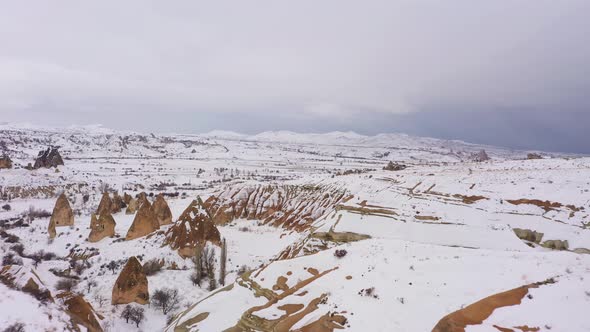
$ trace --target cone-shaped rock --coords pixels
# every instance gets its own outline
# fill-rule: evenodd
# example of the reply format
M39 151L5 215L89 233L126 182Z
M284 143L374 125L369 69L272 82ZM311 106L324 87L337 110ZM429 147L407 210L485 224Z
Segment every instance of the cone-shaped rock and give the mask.
M153 232L159 229L159 223L153 211L149 202L146 204L141 204L136 214L133 222L128 231L125 239L130 240L138 238L144 236Z
M57 199L50 221L50 225L53 222L56 227L65 226L70 226L74 225L74 217L73 212L67 199L63 192Z
M111 199L108 193L104 192L102 195L102 197L96 212L98 215L106 213L111 213L113 204Z
M128 261L118 277L112 291L112 304L127 304L133 302L141 304L147 304L149 301L148 280L139 261L133 256L128 259Z
M132 198L129 194L125 193L124 192L123 199L123 200L125 204L129 204Z
M121 209L125 208L126 206L125 202L124 202L122 197L117 193L119 192L115 192L113 195L112 202L112 207L111 212L112 214L117 213L121 211Z
M91 231L88 238L88 242L97 242L101 240L106 237L113 237L115 234L115 229L116 223L114 219L110 213L104 213L99 215L95 214L92 214L91 219Z
M145 204L151 207L151 205L149 201L145 192L143 192L139 194L138 201L138 208L139 208L144 204Z
M135 214L138 208L138 200L134 199L135 198L130 198L130 200L127 206L125 213L129 215L131 214Z
M197 245L203 246L208 241L219 246L221 245L220 233L213 222L211 217L203 205L202 201L199 197L188 206L175 223L167 232L164 244L169 246L173 249L177 249L179 254L183 257L188 257L193 256Z
M156 199L152 206L152 208L160 225L164 225L172 223L172 214L170 209L162 194L159 194Z

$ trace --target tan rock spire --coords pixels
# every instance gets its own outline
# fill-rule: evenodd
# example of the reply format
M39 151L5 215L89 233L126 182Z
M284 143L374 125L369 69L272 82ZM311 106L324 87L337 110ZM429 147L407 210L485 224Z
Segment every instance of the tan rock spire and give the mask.
M148 281L141 264L135 256L129 258L125 266L119 275L112 290L112 304L127 304L133 302L140 304L147 304L149 300Z

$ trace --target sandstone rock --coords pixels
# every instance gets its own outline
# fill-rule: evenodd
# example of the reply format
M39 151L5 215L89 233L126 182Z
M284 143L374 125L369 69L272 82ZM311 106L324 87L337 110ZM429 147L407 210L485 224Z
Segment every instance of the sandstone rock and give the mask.
M159 223L152 209L150 204L146 201L141 204L136 214L133 222L128 231L125 240L132 240L144 236L153 232L159 229Z
M100 215L101 214L111 213L113 204L108 192L103 192L102 197L98 207L96 211L96 214Z
M547 240L540 245L543 246L543 247L556 250L568 250L569 246L569 244L567 240Z
M4 155L0 157L0 169L8 169L12 168L12 160L6 155Z
M176 249L182 257L189 257L193 256L197 246L204 246L208 241L221 247L221 239L220 234L202 201L199 197L187 207L172 227L167 231L164 245L169 245L172 249Z
M536 153L528 153L527 155L527 159L531 160L538 159L543 159L543 158L540 154Z
M152 206L152 208L160 225L164 225L172 223L172 214L170 209L162 194L159 194L156 199Z
M56 226L54 218L51 218L48 227L48 232L50 240L55 238L57 234L56 233Z
M139 203L138 202L136 199L132 198L131 198L127 206L125 213L129 215L130 214L135 214L138 208Z
M210 196L204 204L207 210L211 215L216 225L222 225L235 219L255 219L274 226L301 231L309 228L313 222L339 204L345 202L349 196L341 188L334 186L261 185L259 186L235 186L229 187L215 196Z
M58 198L55 205L50 221L50 228L52 221L56 227L66 226L70 226L74 225L74 217L73 212L67 199L64 192Z
M42 167L47 168L56 167L60 165L65 165L62 158L58 151L58 147L51 147L44 151L40 151L36 160L33 166L33 169L37 169Z
M112 304L126 304L134 302L141 304L147 304L149 301L148 280L139 261L133 255L128 261L118 277L112 291Z
M88 242L97 242L101 240L106 237L113 237L115 234L115 229L116 223L111 214L107 212L103 212L105 213L99 215L95 214L92 214L91 219L91 231L88 238Z
M513 230L517 237L523 240L536 243L539 244L542 240L544 233L537 232L529 229L525 229L515 228Z
M51 293L39 277L37 273L34 269L16 265L5 265L0 270L0 281L11 288L20 290L33 296L38 300L43 301L53 301Z
M90 332L102 332L103 330L99 322L102 318L84 298L83 296L71 293L66 291L57 295L56 298L61 299L66 308L65 309L66 313L70 316L75 324L83 326Z
M137 198L138 204L138 208L139 208L144 204L145 204L151 207L151 205L149 201L145 192L141 192L143 193L140 193L138 199Z
M123 201L125 204L129 204L132 199L132 198L129 194L125 193L124 193L123 197Z
M117 193L119 192L115 192L113 195L112 202L112 207L111 212L112 214L120 212L123 208L124 208L128 205L123 201L123 198Z

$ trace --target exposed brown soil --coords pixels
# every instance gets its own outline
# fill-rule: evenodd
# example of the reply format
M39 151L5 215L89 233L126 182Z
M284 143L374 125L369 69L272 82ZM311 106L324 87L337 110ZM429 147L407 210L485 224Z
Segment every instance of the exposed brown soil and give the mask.
M472 196L458 194L454 194L453 197L461 199L463 203L468 204L472 204L480 200L488 199L487 197L476 195L470 195Z
M534 205L540 207L546 211L547 212L561 207L563 206L560 202L543 201L536 199L518 199L516 200L505 200L509 203L514 205L518 205L525 204Z
M419 215L415 215L414 218L418 220L425 221L436 221L440 220L440 217L433 216Z
M468 306L452 313L441 319L433 329L432 332L465 332L465 328L469 325L477 325L481 324L493 313L495 309L508 306L519 305L521 301L527 294L530 288L536 288L543 284L554 283L553 278L543 282L526 285L487 297Z

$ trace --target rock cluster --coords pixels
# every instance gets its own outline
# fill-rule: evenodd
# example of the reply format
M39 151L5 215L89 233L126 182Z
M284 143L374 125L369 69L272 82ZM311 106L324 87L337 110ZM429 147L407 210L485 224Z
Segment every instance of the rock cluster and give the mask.
M40 151L36 160L33 166L33 169L43 168L47 168L56 167L60 165L64 165L63 160L59 152L57 147L52 147L45 150Z
M398 171L406 169L407 167L406 165L398 163L394 163L393 161L389 161L387 165L384 168L383 166L383 170L392 171Z
M7 155L3 155L1 156L0 157L0 169L8 169L12 168L12 160Z
M134 256L129 258L125 266L118 277L112 291L112 305L121 304L126 304L134 302L141 304L147 304L149 301L148 280L139 261Z
M113 237L115 234L115 229L116 223L114 219L111 214L107 212L104 212L100 214L92 214L90 227L91 229L88 239L89 242L97 242L101 240L106 237Z
M66 196L65 197L65 193L62 193L57 200L49 223L48 230L50 238L54 238L56 234L55 231L55 227L68 226L74 225L74 215Z
M479 152L472 154L470 159L475 162L482 162L490 160L490 159L485 150L480 150Z
M517 237L523 240L536 243L539 244L542 240L544 233L537 232L529 229L525 229L515 228L513 230Z
M173 249L177 250L182 257L190 257L194 255L196 246L204 246L208 241L221 247L221 236L211 217L205 207L199 196L187 207L174 224L167 232L164 244L169 246Z

